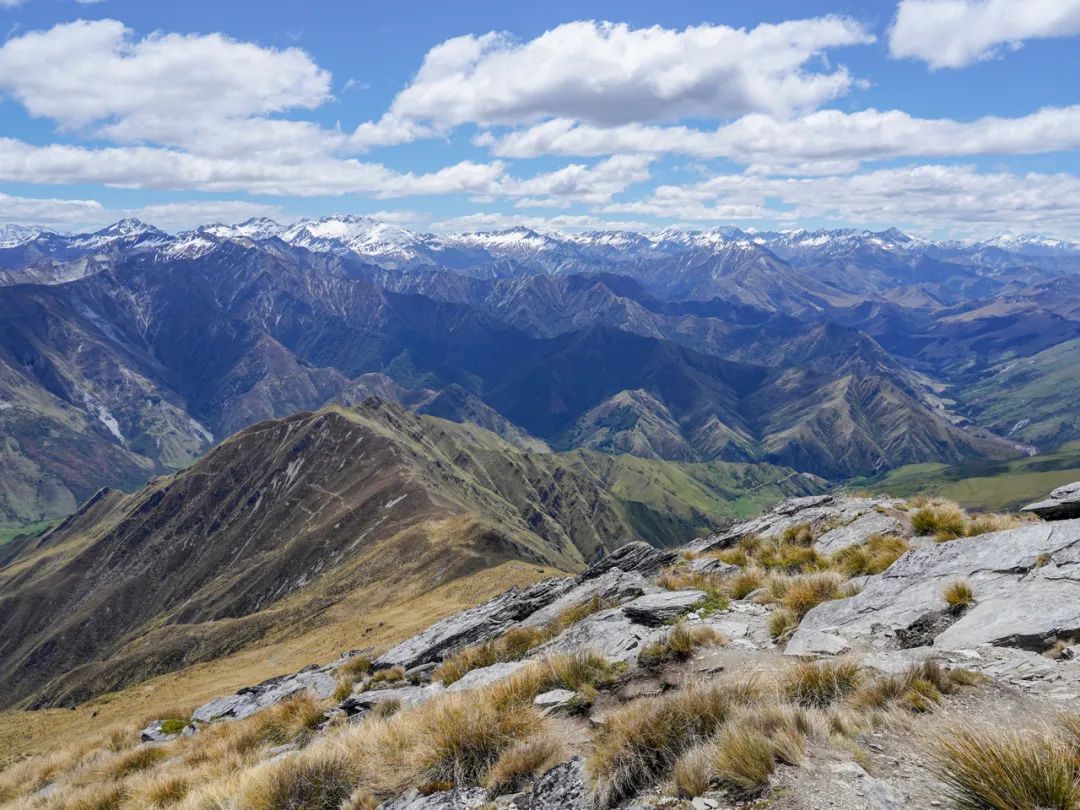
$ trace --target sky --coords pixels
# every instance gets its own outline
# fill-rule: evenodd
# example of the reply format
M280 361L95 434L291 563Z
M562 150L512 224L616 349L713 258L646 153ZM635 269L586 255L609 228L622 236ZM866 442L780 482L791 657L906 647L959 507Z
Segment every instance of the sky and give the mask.
M563 2L279 1L0 0L0 222L85 231L131 215L170 230L265 215L281 221L338 214L364 214L422 231L494 230L520 225L561 230L695 228L732 224L747 229L898 227L931 238L981 238L1004 233L1036 233L1080 242L1080 0L680 1Z

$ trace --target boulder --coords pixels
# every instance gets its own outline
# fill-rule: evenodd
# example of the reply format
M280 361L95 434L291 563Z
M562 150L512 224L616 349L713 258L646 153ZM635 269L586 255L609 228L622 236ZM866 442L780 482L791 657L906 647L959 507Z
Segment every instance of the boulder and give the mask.
M870 511L856 518L852 522L824 533L815 542L815 546L820 553L833 554L844 549L861 544L874 534L903 536L903 526L897 518L875 511Z
M669 624L689 612L696 606L705 601L707 594L701 590L690 589L678 591L663 591L642 596L622 606L622 611L631 621L653 627Z
M192 715L192 721L211 722L218 719L241 719L298 693L308 691L321 700L330 697L336 689L336 682L328 668L319 668L313 666L294 674L270 679L257 685L243 688L233 695L218 698L196 709Z
M911 550L880 575L870 578L862 592L850 598L822 603L808 613L786 647L787 654L804 654L815 649L845 645L867 649L894 649L929 645L938 649L957 650L984 645L1010 646L1040 652L1059 640L1080 632L1080 520L1036 524ZM974 589L975 605L960 614L948 610L941 593L947 584L957 578L966 578Z
M721 576L735 575L739 573L741 569L737 566L722 561L716 557L706 556L701 556L690 560L687 564L690 570L700 573Z
M1047 499L1024 506L1021 511L1032 513L1048 521L1062 520L1080 518L1080 482L1073 482L1052 490Z
M345 699L339 706L349 717L366 711L381 703L397 701L403 706L409 706L418 705L429 700L444 691L441 685L431 685L426 687L411 686L407 687L387 689L379 689L356 693Z
M484 687L505 679L527 665L528 661L512 661L510 662L500 662L486 667L475 669L467 673L461 678L447 687L447 691L452 692Z
M613 568L618 568L625 572L636 572L646 577L656 576L663 568L677 562L678 556L674 551L656 548L642 541L635 541L622 546L594 563L576 579L579 583L597 578Z
M900 502L886 498L869 498L830 494L790 499L781 502L771 510L758 518L735 524L718 533L695 540L685 547L688 551L699 552L729 548L747 536L773 537L781 534L788 529L807 523L814 532L825 531L834 526L849 524L855 519L880 507L896 506Z
M399 665L409 669L425 664L441 660L459 648L476 644L499 636L516 623L555 601L573 587L577 581L571 578L560 578L541 581L523 589L513 588L483 604L447 617L418 634L392 648L376 660L376 666L387 667Z
M476 810L487 805L489 801L486 791L480 788L459 788L423 796L414 789L396 798L379 804L376 810Z
M530 658L540 658L547 655L572 652L582 649L588 649L611 660L631 662L635 660L642 645L651 641L661 632L632 621L618 608L612 608L592 615L572 626L550 641L534 649L530 654Z
M627 572L619 568L611 568L599 576L581 581L576 584L552 603L540 609L520 623L523 627L537 627L545 625L557 617L564 611L597 597L606 602L620 604L648 593L656 592L660 589L644 578L641 573L635 571Z
M585 810L591 806L587 799L587 791L583 761L579 758L574 758L551 769L534 782L532 789L528 794L515 801L516 806L521 810Z
M536 696L533 704L545 714L549 714L565 707L573 701L576 696L575 691L564 689L555 689Z
M161 721L153 721L140 731L140 742L166 742L179 738L179 733L167 733L162 730L162 725Z

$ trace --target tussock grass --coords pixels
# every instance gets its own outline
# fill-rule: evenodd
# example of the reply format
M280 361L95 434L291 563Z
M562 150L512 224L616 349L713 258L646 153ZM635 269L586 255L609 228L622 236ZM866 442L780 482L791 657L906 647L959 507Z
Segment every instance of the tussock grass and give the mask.
M656 668L671 663L688 660L700 648L706 646L723 646L730 642L722 634L707 626L691 627L680 621L673 629L642 649L638 657L639 664L645 668Z
M364 690L384 688L397 683L405 679L405 669L401 666L394 666L389 668L379 669L373 672L364 683Z
M833 567L849 577L879 574L887 569L901 556L909 550L910 546L904 538L895 536L876 534L870 536L865 542L839 551L833 555L831 562Z
M255 715L253 724L260 743L274 746L295 742L306 742L324 719L325 715L324 708L307 693L301 693Z
M602 599L599 595L595 595L589 599L579 604L565 609L552 621L545 628L547 638L552 638L572 626L594 614L614 606L615 604Z
M712 736L737 708L760 699L761 693L756 681L693 683L676 692L631 703L609 715L595 742L593 753L587 762L594 801L601 807L610 807L658 781L668 773L683 753Z
M928 751L933 771L946 786L948 795L955 807L965 810L1035 810L1039 808L1071 809L1080 806L1080 785L1076 748L1054 732L1021 732L994 726L959 724L948 728L929 742Z
M759 793L767 786L769 779L775 769L774 749L768 737L760 731L745 725L726 728L709 748L709 759L715 776L721 783L734 788L739 794L752 795Z
M492 685L487 691L495 706L528 705L537 695L555 688L563 688L577 692L613 684L625 668L619 665L609 663L605 658L587 650L579 650L572 653L552 656L529 664L505 679Z
M359 680L372 671L372 661L367 656L353 656L344 662L337 670L339 674L348 678L355 682Z
M152 768L160 763L168 757L168 753L163 746L143 746L116 755L106 766L106 774L114 780L118 780L131 774Z
M765 575L764 571L755 567L747 567L732 579L730 586L731 599L744 599L751 593L761 587L764 581Z
M768 591L780 602L782 606L790 611L800 620L814 607L826 601L852 596L854 591L849 589L843 576L835 571L823 572L790 576L772 576L767 584Z
M799 619L793 612L785 608L781 608L774 611L769 618L768 625L769 632L774 641L779 642L785 641L794 631L798 627Z
M933 535L938 542L946 542L963 537L969 537L1017 528L1033 521L1032 517L1013 514L984 513L971 516L954 502L941 499L915 498L910 502L918 508L912 515L913 528L918 534Z
M787 699L803 707L824 708L843 699L854 691L859 685L862 679L858 664L850 661L804 661L796 664L788 669L782 677L781 684L782 691Z
M852 704L859 710L882 710L895 706L916 712L929 711L939 703L943 695L955 692L958 685L968 679L962 676L954 676L940 666L936 661L928 660L909 668L903 673L880 676L861 685L852 695Z
M706 616L729 608L729 600L726 581L729 577L689 570L679 566L666 569L655 581L661 587L667 590L697 589L706 592L706 600L695 609L698 614Z
M942 596L949 608L955 612L960 612L975 603L974 590L969 580L960 578L949 582L942 591Z
M551 734L541 734L535 737L518 742L503 751L488 772L485 781L485 787L495 796L518 792L529 782L564 760L567 756L565 746Z
M250 771L243 780L239 791L240 799L239 806L250 810L336 810L353 792L358 774L356 763L343 751L327 745L328 750L320 749L273 761Z

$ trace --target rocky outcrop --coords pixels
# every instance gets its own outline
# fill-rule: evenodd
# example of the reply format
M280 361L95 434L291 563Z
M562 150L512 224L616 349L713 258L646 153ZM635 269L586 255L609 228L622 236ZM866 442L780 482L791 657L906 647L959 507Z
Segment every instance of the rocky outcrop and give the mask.
M823 603L808 613L784 650L788 654L825 653L847 649L882 649L924 646L956 650L985 645L1009 646L1039 652L1080 632L1080 519L1023 527L919 548L905 554L880 576L871 577L862 591L854 597ZM942 594L946 585L959 578L967 579L974 591L974 605L958 614L948 608Z
M646 626L655 627L672 623L680 617L690 612L695 607L705 601L707 595L701 590L666 591L642 596L622 606L623 613L632 621Z
M646 577L658 574L661 570L677 561L678 555L673 551L655 548L644 542L636 541L622 546L592 565L577 578L580 583L599 577L614 568L627 572L636 572Z
M351 716L365 712L382 703L397 702L403 707L421 704L440 694L444 691L441 684L432 684L425 687L413 686L385 689L372 689L354 694L345 699L339 706L347 715Z
M532 614L521 623L524 627L538 627L544 625L557 618L563 611L597 598L606 603L620 604L649 593L655 593L660 589L643 577L641 573L635 571L627 572L619 568L611 568L598 576L580 581L553 602Z
M512 626L553 602L574 586L575 579L546 579L523 589L514 588L478 606L445 618L386 652L375 661L377 667L403 666L407 669L440 660L460 648L476 644L499 636Z
M585 777L584 762L579 758L574 758L553 768L537 779L529 793L514 800L514 805L521 810L584 810L589 807Z
M1023 507L1022 511L1034 514L1045 520L1063 520L1080 518L1080 482L1074 482L1054 489L1045 500L1033 503Z
M635 660L641 647L662 631L654 629L633 621L621 609L615 608L596 613L572 626L555 638L535 649L531 655L537 657L555 653L567 653L582 649L589 649L610 659L629 662Z
M884 535L903 536L905 532L903 524L896 517L877 511L869 511L845 525L829 530L816 539L815 547L820 553L833 554L847 548L861 544L874 535Z
M336 688L336 682L328 667L321 668L313 666L294 674L270 679L254 686L244 688L229 696L218 698L196 709L192 714L192 721L207 722L225 718L240 719L277 703L297 693L308 691L318 698L323 699L330 697Z
M720 532L695 540L686 546L687 550L698 553L731 547L745 537L756 536L764 538L777 536L790 529L806 524L817 534L827 533L835 528L849 525L858 518L880 509L887 509L901 503L888 498L869 498L838 494L826 494L785 500L760 517L731 526Z
M424 795L415 790L410 791L394 799L379 804L376 810L477 810L488 805L488 796L486 791L480 788L458 788L453 790Z

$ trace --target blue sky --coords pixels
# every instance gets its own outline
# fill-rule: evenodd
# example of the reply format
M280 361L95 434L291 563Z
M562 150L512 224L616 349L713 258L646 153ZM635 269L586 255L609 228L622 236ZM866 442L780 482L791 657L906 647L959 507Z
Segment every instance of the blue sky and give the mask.
M653 2L520 4L501 2L136 2L132 0L0 0L0 221L82 230L131 214L171 229L262 214L283 220L340 213L370 214L422 230L486 230L521 224L562 229L704 227L731 223L746 228L899 226L929 236L973 237L1027 231L1080 240L1080 99L1073 78L1080 73L1080 0L900 0L896 2Z

